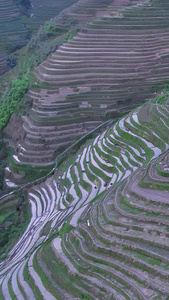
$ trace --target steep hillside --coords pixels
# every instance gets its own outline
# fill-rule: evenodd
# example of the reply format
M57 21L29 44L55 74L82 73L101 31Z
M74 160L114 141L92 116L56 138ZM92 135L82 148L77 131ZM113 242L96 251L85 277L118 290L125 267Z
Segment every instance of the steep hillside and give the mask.
M164 299L169 294L168 285L168 198L168 132L169 128L168 119L168 93L154 101L137 108L122 118L110 128L92 140L86 142L76 155L60 166L54 174L44 182L31 188L28 193L28 198L31 206L32 216L29 224L23 235L5 260L1 262L1 299L29 299L31 294L31 299L105 299Z
M1 110L7 118L15 110L8 125L0 134L0 156L1 160L0 185L3 190L3 177L5 172L6 195L0 194L0 300L41 300L118 299L169 300L169 206L169 92L167 92L169 67L168 43L169 23L169 5L166 0L152 1L112 0L80 0L55 19L48 21L31 40L25 51L21 52L20 69L14 68L11 74L11 88L3 99ZM39 26L39 22L48 6L53 6L50 0L40 11L35 26ZM35 68L32 75L31 68L47 55L51 49L58 49ZM5 141L8 141L11 151L9 156ZM42 56L35 57L41 50ZM25 52L30 54L24 60ZM160 92L160 86L167 89ZM0 62L4 59L2 55Z
M76 0L67 0L69 1L63 0L56 0L58 1L52 0L47 1L41 0L31 0L31 4L32 4L31 8L29 9L29 13L31 17L32 18L27 19L27 25L29 29L33 32L37 31L41 25L42 26L47 20L48 22L51 18L55 17L61 13L64 9L68 8L78 1Z
M117 8L115 0L109 8L104 16L95 18L91 23L87 23L79 33L65 43L34 70L37 80L34 87L29 90L27 96L32 100L32 107L28 116L23 116L23 127L25 138L18 146L17 152L14 157L15 163L41 166L53 163L57 153L61 147L65 147L77 138L111 117L116 117L119 112L123 113L134 107L139 103L151 99L154 95L152 91L152 87L168 78L168 58L169 7L168 3L146 2L138 3L131 1L130 5L120 4Z
M114 0L100 0L90 1L86 0L80 1L74 0L64 1L52 0L48 1L40 0L25 1L17 0L10 0L8 1L0 0L0 12L1 16L0 23L0 76L14 66L10 61L7 61L8 55L17 58L16 50L27 44L30 40L35 41L38 36L39 41L50 37L52 35L57 35L55 28L52 28L53 24L64 25L69 24L69 28L73 24L82 24L93 19L96 16L105 13ZM43 31L43 27L45 23L51 30L50 32ZM125 0L124 3L129 4L131 0ZM44 33L48 36L44 38Z
M9 1L0 0L0 16L1 14L0 23L0 75L9 70L10 65L6 60L8 55L12 53L18 49L22 47L28 43L31 37L39 28L41 26L48 20L53 17L56 17L61 11L70 6L78 0L61 1L57 1L53 0L48 1L40 0L42 1L34 0L30 1L31 4L27 6L25 5L19 5L20 1L16 0L7 0ZM26 2L29 3L29 1Z
M1 14L0 23L0 75L2 74L9 69L9 68L6 61L7 56L6 52L10 53L12 50L11 48L13 47L13 51L18 45L22 46L28 41L27 37L28 31L23 24L26 19L26 16L23 16L19 8L15 5L14 1L10 0L6 1L2 0L0 2L0 16Z

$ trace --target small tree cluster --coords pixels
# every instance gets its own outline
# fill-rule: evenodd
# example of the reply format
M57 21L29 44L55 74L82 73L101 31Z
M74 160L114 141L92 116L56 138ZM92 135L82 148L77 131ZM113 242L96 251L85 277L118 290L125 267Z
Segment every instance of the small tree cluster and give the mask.
M0 130L2 130L7 124L12 114L20 103L24 95L31 84L31 79L30 81L29 74L30 70L29 69L25 75L24 74L22 79L14 79L12 82L12 87L11 89L4 99L0 108Z

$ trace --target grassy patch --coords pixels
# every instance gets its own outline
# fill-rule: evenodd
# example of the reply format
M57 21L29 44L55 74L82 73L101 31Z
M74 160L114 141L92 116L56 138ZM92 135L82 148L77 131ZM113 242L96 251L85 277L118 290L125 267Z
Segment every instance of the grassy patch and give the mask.
M50 272L52 279L58 284L61 289L65 290L69 293L75 297L82 299L94 300L94 298L90 296L87 292L88 288L90 291L90 289L78 275L70 273L69 270L65 264L59 259L56 256L53 251L50 244L48 243L43 248L42 255L42 259L45 263L47 267ZM81 291L78 287L82 286L85 291L86 289L86 293ZM57 299L62 299L60 294Z
M98 195L97 195L89 202L92 203L96 201L96 200L100 199L105 192L104 190L103 192L102 192Z
M151 265L159 266L160 268L161 264L161 261L157 260L158 259L151 258L142 254L138 253L137 256L138 258L149 263Z
M23 275L25 280L30 286L34 294L36 299L41 300L43 300L44 299L41 294L38 287L35 285L34 281L30 275L28 269L28 263L26 263L24 268Z
M2 294L1 287L0 288L0 299L5 300Z
M132 144L133 142L133 145L137 144L142 148L143 148L146 153L147 159L148 162L154 154L154 151L149 148L139 137L140 136L136 137L138 136L133 136L133 135L120 129L119 125L117 123L117 130L123 139L124 139L123 142L126 141L127 141L128 144L130 140Z
M82 195L81 191L79 187L77 177L74 171L73 167L71 167L70 173L73 181L75 190L79 198L80 200L82 196Z
M43 30L46 35L46 38L53 37L51 36L56 36L56 35L58 36L63 34L67 32L68 30L69 29L64 26L57 25L57 24L52 22L50 19L49 21L47 21L43 27Z
M0 130L2 130L7 124L12 114L15 110L20 104L24 95L29 87L32 85L34 78L33 80L32 74L30 77L30 69L27 69L27 71L23 76L22 78L13 79L11 85L11 89L4 94L3 96L3 100L0 107Z
M52 169L54 165L52 165L44 167L40 167L28 165L24 165L18 164L12 159L12 155L8 160L9 166L10 168L15 170L18 171L23 171L24 173L24 177L30 182L42 177L46 176Z
M6 193L7 188L4 183L4 170L6 166L8 158L9 153L9 149L8 148L3 140L0 140L0 197L5 191Z
M119 202L122 207L127 211L133 214L140 214L144 212L145 211L143 211L140 209L135 208L128 202L127 201L125 197L123 196L121 196Z
M152 189L159 190L164 191L162 190L167 191L169 191L169 187L166 182L166 186L165 184L160 184L152 182L145 182L144 178L142 178L139 183L139 187L143 188Z
M13 300L17 300L17 298L13 291L11 283L11 277L9 281L8 280L8 285L9 293L12 299Z
M33 266L35 270L41 279L44 286L49 292L56 296L56 288L55 290L51 283L48 277L47 277L45 272L43 271L38 262L38 258L40 261L40 254L41 250L40 252L36 252L35 256L34 254L33 262Z
M169 177L169 172L166 172L160 169L160 166L158 162L157 168L157 172L160 176L165 177Z
M108 183L110 182L111 178L106 175L102 170L96 167L92 164L90 160L89 161L89 166L91 170L95 175L96 173L96 178L97 176L99 177L105 181L105 183L109 184Z
M66 224L65 222L59 232L59 236L62 237L64 234L69 232L73 229L75 228L72 226L67 222Z
M0 219L1 220L0 227L1 225L0 232L1 237L0 250L0 260L4 260L7 255L9 251L15 244L21 236L25 230L29 222L31 215L30 207L28 201L24 199L25 198L17 196L17 201L13 198L7 203L3 206L1 206Z

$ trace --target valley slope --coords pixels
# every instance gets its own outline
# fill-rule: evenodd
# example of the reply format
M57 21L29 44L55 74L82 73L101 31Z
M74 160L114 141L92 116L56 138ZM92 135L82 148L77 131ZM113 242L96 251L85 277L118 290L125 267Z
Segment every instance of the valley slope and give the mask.
M168 95L137 108L122 118L111 127L95 138L86 142L74 157L65 162L55 173L44 182L29 189L28 198L31 206L32 216L27 229L7 257L1 264L1 285L2 299L13 299L14 295L19 299L29 299L29 295L34 299L94 299L155 299L164 299L164 296L169 295L168 284L168 200L168 170L166 166L168 162L168 108L169 110Z
M168 38L169 24L168 20L169 6L167 2L162 3L138 2L130 2L129 6L122 4L117 9L115 0L104 16L95 18L91 23L87 23L74 37L65 43L34 70L35 80L35 85L29 89L26 98L32 100L32 106L28 114L22 117L24 139L18 144L14 159L15 163L29 165L44 166L53 164L56 156L60 151L78 138L108 119L121 115L135 107L139 104L153 98L156 91L154 86L164 82L168 79L169 64L168 49Z
M5 300L44 299L48 300L63 299L125 299L164 300L169 299L169 286L168 282L169 268L169 201L169 99L168 84L169 58L168 54L169 8L167 1L121 1L81 0L65 11L61 23L72 18L80 27L67 35L65 40L56 51L34 69L34 82L27 92L20 111L13 115L8 125L3 131L4 140L11 144L12 154L5 169L5 181L10 193L0 197L1 209L4 215L0 215L0 229L4 234L14 221L11 209L16 205L15 222L20 221L18 240L8 252L6 248L0 259L0 299ZM106 127L98 134L97 130L102 123ZM15 235L16 231L12 229L9 236ZM167 88L161 92L160 85ZM28 202L31 211L29 215Z

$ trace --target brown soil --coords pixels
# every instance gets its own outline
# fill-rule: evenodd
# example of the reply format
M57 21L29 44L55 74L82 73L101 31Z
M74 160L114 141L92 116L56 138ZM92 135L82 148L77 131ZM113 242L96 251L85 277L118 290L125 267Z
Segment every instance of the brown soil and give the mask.
M23 140L24 136L24 133L21 122L18 116L14 115L13 114L7 126L4 130L4 131L14 142L18 142L22 140Z

